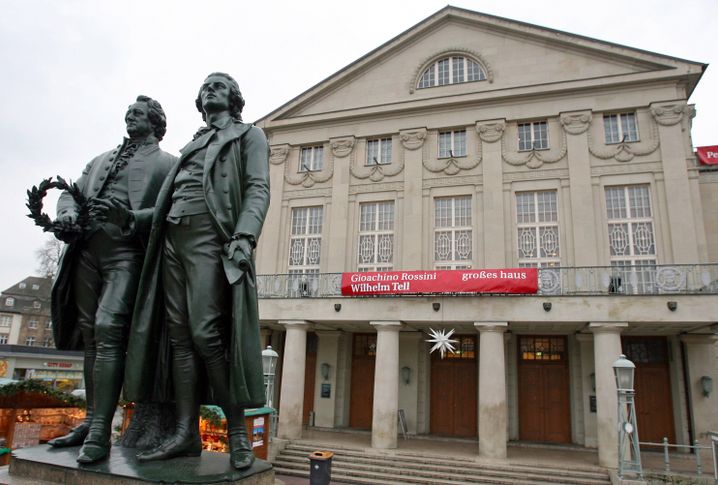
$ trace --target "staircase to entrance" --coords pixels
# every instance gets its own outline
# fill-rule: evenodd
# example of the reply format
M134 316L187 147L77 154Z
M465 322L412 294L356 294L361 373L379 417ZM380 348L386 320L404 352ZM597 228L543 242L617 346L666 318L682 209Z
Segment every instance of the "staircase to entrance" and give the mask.
M449 485L480 484L519 485L610 485L609 472L596 466L568 464L543 465L481 461L467 457L453 457L443 453L432 453L397 450L379 450L341 445L329 445L325 442L317 442L309 440L299 440L288 444L272 462L278 475L309 477L309 456L313 451L326 450L334 452L331 468L332 481L353 484L387 485L394 484Z

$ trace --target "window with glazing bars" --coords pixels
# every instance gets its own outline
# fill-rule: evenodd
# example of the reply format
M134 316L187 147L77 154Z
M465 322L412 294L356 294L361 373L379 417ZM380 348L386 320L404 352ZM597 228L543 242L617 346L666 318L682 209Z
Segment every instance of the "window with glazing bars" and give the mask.
M608 229L608 238L611 264L614 268L614 287L621 287L620 292L650 292L655 281L656 249L649 185L612 186L605 189Z
M383 138L379 139L367 140L367 153L366 166L391 164L392 159L392 138Z
M635 113L622 113L618 114L603 115L605 136L605 143L612 144L624 142L633 142L638 141L638 133Z
M447 131L439 133L438 153L438 157L441 158L457 157L466 156L466 130L457 130L455 131Z
M538 122L522 123L518 124L519 146L519 150L524 151L536 149L536 150L549 148L548 131L547 121L536 121Z
M393 267L394 233L394 201L385 201L360 204L360 223L358 241L358 271L390 271Z
M443 197L434 199L435 218L434 229L434 269L467 269L472 267L472 221L471 196L458 196L456 197Z
M300 154L299 172L318 171L322 170L323 166L323 146L315 146L311 147L302 147Z
M451 56L439 60L433 63L422 73L417 86L419 89L450 84L486 80L486 74L480 65L475 61L469 58L462 56Z
M556 266L560 265L560 254L559 231L557 200L557 192L554 190L544 191L516 192L516 199L518 262L520 267L535 267Z

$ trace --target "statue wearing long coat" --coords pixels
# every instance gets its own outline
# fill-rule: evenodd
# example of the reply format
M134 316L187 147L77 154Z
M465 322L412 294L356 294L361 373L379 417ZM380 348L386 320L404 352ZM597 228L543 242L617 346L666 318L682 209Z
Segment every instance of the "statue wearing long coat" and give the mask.
M184 160L203 145L207 146L203 172L203 190L207 207L214 226L227 248L233 235L242 234L258 240L269 205L268 143L262 130L252 125L235 121L228 127L218 131L213 138L199 137L181 150L182 155L165 180L155 206L146 257L139 286L128 347L124 388L127 400L145 402L171 400L171 347L164 321L164 306L161 268L167 216L171 207L175 178ZM231 329L227 334L231 340L227 345L230 370L230 392L234 403L243 407L260 407L265 401L262 369L257 292L253 260L238 261L225 257L223 261L226 276L232 285ZM236 281L239 274L244 276Z
M127 238L137 238L144 243L147 239L156 197L169 170L176 163L177 158L161 150L157 142L142 145L128 163L128 192L130 208L135 219L132 234L127 234ZM53 284L51 303L54 341L59 350L83 350L83 343L77 323L77 310L72 285L77 256L83 241L78 241L65 246L60 257L57 276ZM98 196L107 181L107 175L115 164L122 145L115 149L104 153L94 158L85 168L76 183L82 194L88 198ZM58 201L57 208L58 216L78 210L77 204L69 194L63 192Z

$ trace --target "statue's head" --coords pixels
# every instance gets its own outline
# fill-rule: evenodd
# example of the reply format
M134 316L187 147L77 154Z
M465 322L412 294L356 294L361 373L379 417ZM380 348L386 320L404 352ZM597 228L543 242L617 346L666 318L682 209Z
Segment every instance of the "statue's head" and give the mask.
M220 72L214 72L207 76L199 91L197 98L195 102L197 108L202 114L203 120L206 120L206 115L205 108L202 97L203 92L211 81L219 79L223 80L229 87L228 109L232 118L238 121L242 121L241 113L245 104L245 101L241 93L237 82L229 74Z
M166 116L159 102L147 96L139 95L136 99L135 103L129 106L125 118L128 134L132 137L144 137L152 133L160 141L166 132Z

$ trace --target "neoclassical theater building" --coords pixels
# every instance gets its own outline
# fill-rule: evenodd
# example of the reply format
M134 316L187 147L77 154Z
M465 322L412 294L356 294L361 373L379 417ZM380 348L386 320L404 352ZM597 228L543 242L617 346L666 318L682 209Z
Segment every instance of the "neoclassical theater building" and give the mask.
M718 431L718 395L711 389L717 378L718 262L718 173L700 165L693 152L690 127L696 111L689 99L707 65L448 6L382 45L259 120L269 139L272 201L257 257L263 342L280 353L274 402L279 411L278 437L298 439L306 427L370 430L372 448L396 448L401 413L408 434L477 439L477 456L504 458L509 441L572 444L597 449L601 465L616 466L617 400L612 365L622 352L635 363L638 424L641 442L702 443L708 430ZM449 271L526 269L538 286L534 292L462 292L443 279ZM432 277L430 290L408 294L391 285L385 295L343 295L342 277L368 282L367 289L395 272ZM443 356L431 350L429 331L452 331L457 351Z

